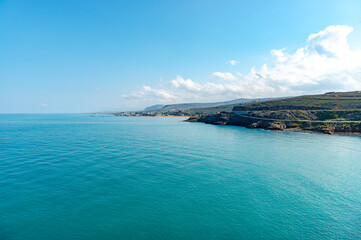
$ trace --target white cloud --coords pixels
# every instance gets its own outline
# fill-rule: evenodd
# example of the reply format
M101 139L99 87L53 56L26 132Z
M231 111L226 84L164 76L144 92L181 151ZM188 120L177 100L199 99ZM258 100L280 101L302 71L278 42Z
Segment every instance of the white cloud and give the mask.
M185 79L180 76L177 76L176 79L172 80L168 83L162 88L158 89L152 88L148 86L143 86L140 90L132 92L131 94L123 95L124 98L131 100L137 99L141 101L148 102L173 103L182 102L187 102L192 101L192 102L220 100L232 98L240 92L242 92L242 89L232 84L227 84L208 82L202 84L194 82L190 79Z
M230 60L225 63L233 66L234 66L240 62L238 61L234 60Z
M49 105L44 103L43 104L39 104L41 105L39 106L46 107Z
M164 102L169 103L173 102L202 101L215 101L243 97L264 97L287 96L302 94L306 94L319 93L329 91L338 91L361 90L361 52L351 50L347 41L347 37L354 29L346 25L338 25L336 26L330 26L323 30L315 34L311 34L307 40L305 46L299 48L293 53L286 52L286 48L278 50L271 50L272 61L270 65L266 64L259 68L252 68L249 73L243 74L236 71L237 79L232 73L226 72L214 72L212 75L218 79L216 83L211 81L204 83L197 82L190 79L184 79L179 76L161 88L153 88L145 86L140 90L125 96L127 98L158 102Z
M237 80L237 78L235 76L228 72L215 72L211 75L213 75L213 77L218 78L225 80Z

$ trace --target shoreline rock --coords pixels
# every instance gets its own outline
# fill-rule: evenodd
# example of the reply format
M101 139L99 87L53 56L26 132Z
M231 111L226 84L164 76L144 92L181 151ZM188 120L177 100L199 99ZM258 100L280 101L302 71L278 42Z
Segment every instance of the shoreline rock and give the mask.
M248 128L259 128L268 130L281 131L304 132L311 133L315 133L344 135L361 136L361 123L356 122L344 121L335 122L327 121L297 120L292 120L284 119L286 120L276 119L265 119L249 116L251 115L241 115L230 112L223 112L221 113L217 113L204 116L192 117L184 121L189 122L202 122L207 124L220 125L225 125L242 126Z

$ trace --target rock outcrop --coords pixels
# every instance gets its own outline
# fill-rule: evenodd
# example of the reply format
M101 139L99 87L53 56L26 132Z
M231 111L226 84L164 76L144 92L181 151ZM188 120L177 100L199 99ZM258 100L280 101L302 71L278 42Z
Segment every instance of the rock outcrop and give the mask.
M231 112L225 112L221 113L217 113L204 116L192 117L185 121L194 122L201 122L209 124L220 125L228 125L243 126L247 128L258 128L270 130L279 130L277 131L291 130L302 131L302 130L322 133L329 134L340 133L357 134L361 133L361 122L341 121L328 121L306 120L272 119L257 117L251 114L243 115L236 114Z

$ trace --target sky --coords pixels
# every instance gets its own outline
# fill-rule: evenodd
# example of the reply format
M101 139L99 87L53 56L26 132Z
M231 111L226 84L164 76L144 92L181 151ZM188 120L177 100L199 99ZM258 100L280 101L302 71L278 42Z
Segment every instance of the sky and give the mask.
M188 102L208 102L247 98L291 96L338 91L361 90L361 1L342 0L295 1L187 0L151 0L125 1L61 0L57 1L15 0L0 0L0 113L77 113L103 111L118 111L139 110L154 104L166 104Z

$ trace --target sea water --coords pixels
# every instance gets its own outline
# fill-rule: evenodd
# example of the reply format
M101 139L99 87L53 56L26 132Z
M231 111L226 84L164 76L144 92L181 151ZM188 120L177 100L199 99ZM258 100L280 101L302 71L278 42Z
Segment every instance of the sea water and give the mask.
M355 137L270 131L232 126L218 126L185 122L183 118L121 117L107 115L66 114L1 114L0 119L0 239L40 240L45 239L249 239L361 239L361 137Z

